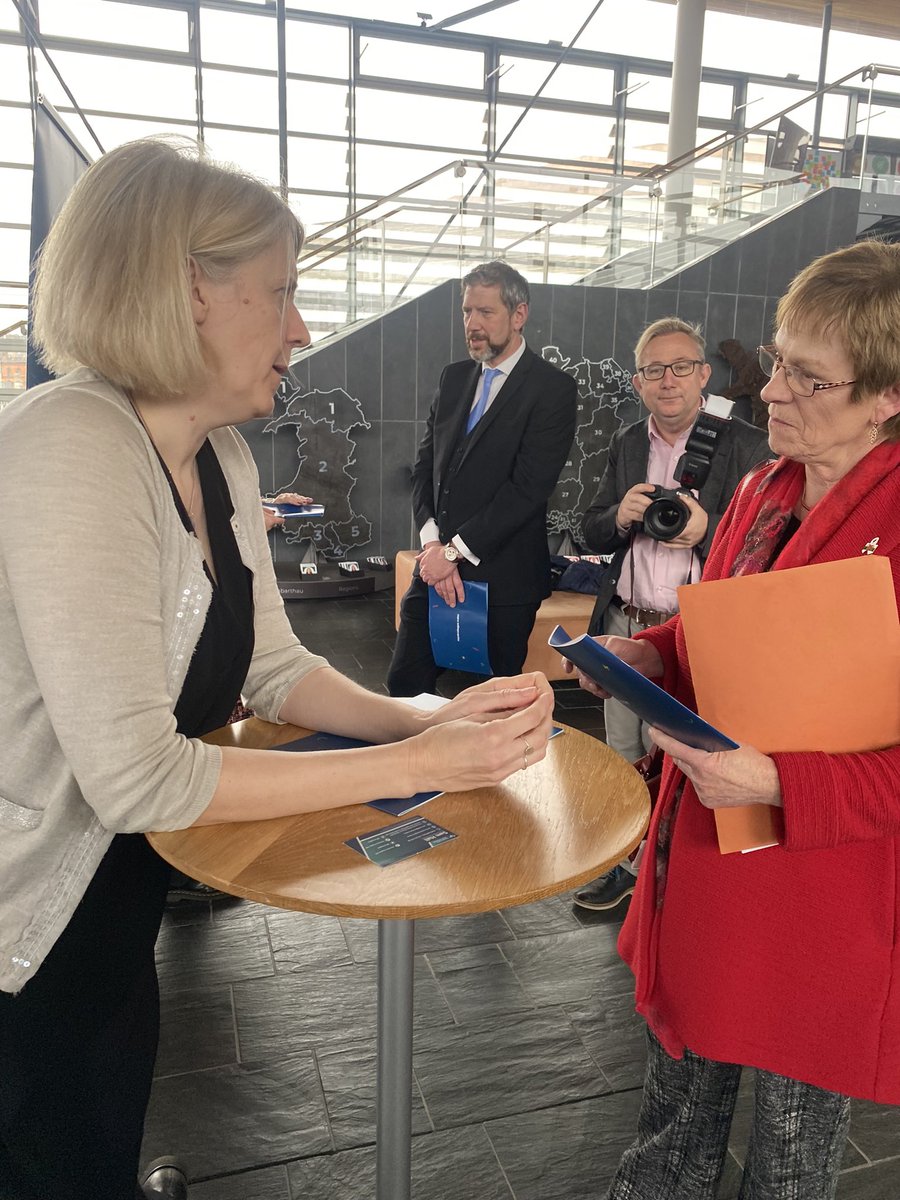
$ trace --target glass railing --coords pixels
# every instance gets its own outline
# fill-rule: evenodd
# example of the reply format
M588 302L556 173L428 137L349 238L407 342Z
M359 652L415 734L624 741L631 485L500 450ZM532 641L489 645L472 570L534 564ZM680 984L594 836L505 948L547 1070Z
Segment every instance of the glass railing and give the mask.
M721 133L677 160L641 163L619 176L590 163L569 170L474 158L456 159L308 237L300 263L299 302L315 341L358 321L369 319L490 258L503 258L533 282L647 288L732 241L748 229L804 201L814 190L828 184L868 188L865 167L873 81L879 72L900 76L900 68L869 64L737 133ZM778 119L859 77L868 84L870 101L860 126L863 139L860 173L850 179L768 166ZM874 185L891 192L893 180L880 179ZM836 158L844 147L832 143Z

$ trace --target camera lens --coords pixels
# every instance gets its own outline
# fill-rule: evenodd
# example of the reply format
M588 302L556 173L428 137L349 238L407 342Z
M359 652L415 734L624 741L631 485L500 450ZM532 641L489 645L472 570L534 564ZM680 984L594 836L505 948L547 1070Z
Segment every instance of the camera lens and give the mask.
M648 536L659 541L668 541L678 536L686 526L690 518L690 511L685 503L676 496L665 496L653 500L645 511L643 521L643 532Z

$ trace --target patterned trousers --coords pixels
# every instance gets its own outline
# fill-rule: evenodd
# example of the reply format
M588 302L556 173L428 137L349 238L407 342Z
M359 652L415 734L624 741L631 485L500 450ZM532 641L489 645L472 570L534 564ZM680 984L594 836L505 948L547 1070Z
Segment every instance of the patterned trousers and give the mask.
M605 1200L714 1200L726 1153L733 1111L742 1069L739 1065L713 1062L686 1050L683 1060L671 1059L648 1028L649 1055L636 1141L623 1155ZM752 1130L738 1200L833 1200L850 1120L850 1102L847 1097L781 1076L757 1070Z

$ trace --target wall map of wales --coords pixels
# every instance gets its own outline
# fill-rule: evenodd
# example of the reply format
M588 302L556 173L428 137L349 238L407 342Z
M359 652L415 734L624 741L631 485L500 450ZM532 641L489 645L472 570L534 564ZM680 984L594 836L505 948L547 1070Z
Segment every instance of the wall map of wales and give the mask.
M331 560L341 558L372 543L372 523L368 517L354 509L354 496L358 483L358 446L354 434L359 430L368 431L371 427L360 402L340 387L325 391L295 389L286 393L283 411L264 426L262 433L273 435L274 492L293 491L309 495L325 507L325 514L316 520L293 522L282 533L286 546L311 537L318 551ZM280 405L283 392L279 392L276 404Z

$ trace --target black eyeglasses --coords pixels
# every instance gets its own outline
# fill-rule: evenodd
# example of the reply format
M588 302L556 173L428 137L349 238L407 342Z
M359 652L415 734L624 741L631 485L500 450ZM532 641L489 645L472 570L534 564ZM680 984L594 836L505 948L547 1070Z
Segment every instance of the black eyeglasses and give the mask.
M855 384L856 380L836 382L819 382L808 372L798 367L787 365L774 346L759 346L758 351L758 361L761 369L768 378L773 379L779 369L783 370L786 384L793 394L802 398L811 398L816 392Z
M658 381L663 378L667 369L671 369L672 373L677 377L685 377L690 376L698 365L703 365L703 360L689 360L681 359L671 363L654 363L636 369L645 381Z

